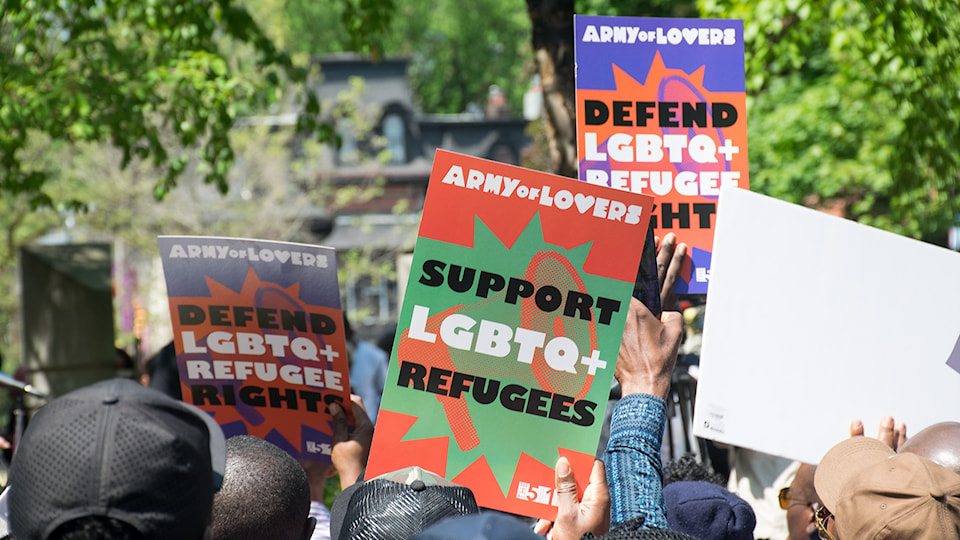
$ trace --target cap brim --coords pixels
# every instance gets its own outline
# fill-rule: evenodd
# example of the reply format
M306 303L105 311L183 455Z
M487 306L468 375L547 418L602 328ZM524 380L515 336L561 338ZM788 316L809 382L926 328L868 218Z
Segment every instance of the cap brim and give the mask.
M210 456L213 473L214 491L218 491L222 485L225 473L226 459L225 437L221 426L215 421L211 415L194 406L178 400L179 404L198 417L206 424L209 434Z
M0 538L4 538L10 535L9 516L9 498L11 489L8 485L0 494Z
M836 510L842 489L867 469L876 464L890 458L895 452L883 442L870 437L858 436L846 440L836 445L827 452L818 465L815 473L814 482L817 494L825 506L831 510Z

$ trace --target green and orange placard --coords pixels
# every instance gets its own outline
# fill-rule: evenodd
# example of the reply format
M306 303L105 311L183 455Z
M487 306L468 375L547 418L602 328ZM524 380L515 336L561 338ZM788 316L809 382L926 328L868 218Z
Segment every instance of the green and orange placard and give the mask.
M421 466L472 490L480 506L538 518L555 518L554 466L560 455L569 458L580 489L586 486L595 454L653 198L439 150L434 162L414 256L367 470L366 478L410 466Z
M259 240L211 237L163 236L158 239L168 292L183 400L212 414L228 437L245 433L263 438L300 459L329 462L332 445L332 420L325 407L332 402L343 403L351 418L349 373L334 249L325 247Z

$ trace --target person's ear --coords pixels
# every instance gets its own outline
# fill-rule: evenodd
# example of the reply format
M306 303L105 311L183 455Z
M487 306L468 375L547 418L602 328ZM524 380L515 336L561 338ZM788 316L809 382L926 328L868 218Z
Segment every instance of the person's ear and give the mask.
M304 534L302 538L304 540L308 540L312 537L314 530L316 526L316 519L313 517L308 517L305 524L304 530Z

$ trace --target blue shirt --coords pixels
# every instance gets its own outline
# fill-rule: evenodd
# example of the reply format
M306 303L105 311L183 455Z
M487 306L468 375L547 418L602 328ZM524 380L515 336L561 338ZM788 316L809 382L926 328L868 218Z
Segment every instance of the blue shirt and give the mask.
M662 484L663 474L660 452L666 420L666 404L661 398L647 394L632 394L622 397L615 407L610 424L610 436L605 453L605 461L610 497L612 526L640 516L645 518L642 529L670 529L666 518Z

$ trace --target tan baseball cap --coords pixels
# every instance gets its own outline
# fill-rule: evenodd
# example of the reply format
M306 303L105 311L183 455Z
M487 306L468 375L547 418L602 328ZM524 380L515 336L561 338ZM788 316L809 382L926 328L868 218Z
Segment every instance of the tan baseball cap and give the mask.
M815 473L815 486L820 499L835 516L837 531L841 540L862 539L901 539L960 540L960 475L929 460L910 453L898 454L879 440L866 437L853 437L835 446L823 457Z

